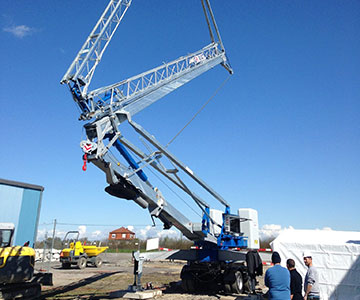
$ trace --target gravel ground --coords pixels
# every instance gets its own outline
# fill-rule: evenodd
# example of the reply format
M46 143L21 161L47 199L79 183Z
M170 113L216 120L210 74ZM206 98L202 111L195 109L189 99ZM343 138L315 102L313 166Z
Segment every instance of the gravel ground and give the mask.
M104 263L100 268L90 267L80 270L74 267L71 269L62 269L60 262L52 262L50 266L50 272L53 273L53 286L42 286L42 299L120 299L121 292L125 292L129 285L133 284L134 279L133 270L133 265L130 253L112 254L106 253L102 255ZM144 262L143 273L141 280L143 287L146 283L151 282L154 288L162 290L163 295L159 299L170 300L196 300L215 299L230 300L251 299L244 295L203 294L187 294L182 291L180 283L180 272L185 262L154 261L149 262ZM37 262L35 266L36 270L45 270L49 269L49 264ZM259 279L259 287L265 291L262 276Z

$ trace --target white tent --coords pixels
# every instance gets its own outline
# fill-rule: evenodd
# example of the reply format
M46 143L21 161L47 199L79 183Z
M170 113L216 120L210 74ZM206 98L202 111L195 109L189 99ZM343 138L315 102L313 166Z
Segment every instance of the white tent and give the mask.
M302 255L305 250L312 252L313 261L313 265L318 269L321 299L324 300L360 300L360 232L335 231L331 230L299 230L289 229L283 231L271 244L272 250L279 252L282 260L281 263L286 268L286 260L290 258L295 260L295 267L304 279L306 274L307 268L304 264Z

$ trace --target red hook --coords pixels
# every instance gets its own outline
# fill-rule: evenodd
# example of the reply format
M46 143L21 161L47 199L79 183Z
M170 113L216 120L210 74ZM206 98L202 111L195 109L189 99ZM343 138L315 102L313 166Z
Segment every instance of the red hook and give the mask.
M83 163L84 161L82 169L84 171L86 171L87 167L86 163L87 165L87 156L86 152L83 156Z

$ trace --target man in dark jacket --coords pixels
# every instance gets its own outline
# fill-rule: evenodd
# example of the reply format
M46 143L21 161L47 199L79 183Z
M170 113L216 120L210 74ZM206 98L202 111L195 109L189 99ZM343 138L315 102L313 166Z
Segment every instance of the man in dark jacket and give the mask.
M249 277L250 289L252 293L255 293L256 281L256 276L260 276L263 275L263 268L262 261L259 254L257 250L250 250L246 255L246 260L248 271Z
M297 271L295 267L295 261L292 259L288 259L287 262L287 267L290 273L290 287L291 299L294 300L303 300L302 291L302 278L300 274Z

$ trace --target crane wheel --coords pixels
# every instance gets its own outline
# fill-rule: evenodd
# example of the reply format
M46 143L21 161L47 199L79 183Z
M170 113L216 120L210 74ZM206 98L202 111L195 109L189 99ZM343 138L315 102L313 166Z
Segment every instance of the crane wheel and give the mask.
M235 275L235 280L234 282L230 284L232 292L233 293L239 294L242 293L244 286L243 281L243 277L241 272L240 271L236 271L234 275ZM226 284L225 287L226 289Z
M87 263L87 261L85 257L80 257L78 261L77 260L77 265L79 269L84 269L86 267Z
M251 293L252 291L252 289L250 281L251 279L249 278L245 283L244 281L243 293Z
M224 287L225 293L228 294L232 294L232 289L230 284L225 284Z
M195 292L196 287L195 286L195 280L192 278L186 278L182 279L182 289L186 292L191 293Z
M101 258L97 256L95 259L94 266L98 268L102 266L102 262L103 263Z

